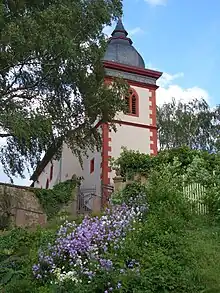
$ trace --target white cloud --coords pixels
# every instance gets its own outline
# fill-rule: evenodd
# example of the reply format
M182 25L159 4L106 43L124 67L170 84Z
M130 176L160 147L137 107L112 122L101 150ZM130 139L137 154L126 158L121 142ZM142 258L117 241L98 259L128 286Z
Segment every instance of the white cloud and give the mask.
M157 104L160 105L164 103L165 102L169 102L174 98L177 100L182 100L180 101L188 102L193 99L205 99L208 103L210 99L210 97L207 91L201 88L194 86L196 87L188 88L184 89L177 85L171 85L167 87L169 88L160 87L157 91Z
M137 34L144 33L144 32L140 27L136 27L136 28L129 30L128 29L128 34L131 36L133 36Z
M165 74L164 72L158 83L159 85L159 86L163 87L164 86L168 86L170 84L176 79L180 78L184 76L184 74L185 73L181 72L174 74L173 75L165 72Z
M165 6L167 4L167 0L146 0L144 1L153 6L160 6L158 5L162 6Z
M170 102L174 97L176 100L180 100L184 102L188 102L193 99L204 99L208 102L210 102L210 98L209 94L206 90L201 88L197 86L195 86L188 88L183 88L174 82L175 80L184 76L185 75L181 72L171 75L173 74L164 73L160 80L159 79L158 84L160 87L157 91L157 105L160 105L166 102Z

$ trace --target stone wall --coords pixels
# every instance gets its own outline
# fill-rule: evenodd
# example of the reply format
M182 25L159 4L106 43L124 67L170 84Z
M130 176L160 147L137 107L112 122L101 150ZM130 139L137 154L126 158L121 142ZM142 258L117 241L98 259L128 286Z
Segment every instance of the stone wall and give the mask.
M6 226L8 222L10 226L25 227L34 227L38 225L44 226L47 222L47 218L40 204L38 199L35 194L34 190L38 190L36 188L32 188L25 186L19 186L1 183L0 184L0 230ZM82 198L89 206L89 210L79 201L80 197L79 198L80 193L77 188L73 190L73 195L71 200L65 206L61 207L60 212L66 213L71 216L76 217L80 214L82 215L91 212L100 212L101 208L101 198L98 196L94 196L88 195L88 198L83 196Z
M43 211L37 198L34 193L32 188L1 183L0 184L0 218L5 221L9 221L10 225L14 226L23 227L33 227L37 225L42 225L46 224L47 218Z
M123 176L117 175L113 178L114 184L114 191L116 192L121 191L129 184L135 181L138 182L140 182L142 184L146 184L147 180L147 178L146 177L139 174L136 174L132 180L124 180Z

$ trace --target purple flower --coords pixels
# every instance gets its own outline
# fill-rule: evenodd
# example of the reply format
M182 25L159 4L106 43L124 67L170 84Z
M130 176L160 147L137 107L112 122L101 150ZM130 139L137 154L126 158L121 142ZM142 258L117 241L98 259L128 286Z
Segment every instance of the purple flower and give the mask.
M115 269L113 261L106 256L110 248L117 250L123 242L128 231L132 230L134 220L140 219L142 214L141 209L136 205L133 207L124 204L120 206L114 206L110 209L106 209L105 214L99 218L86 216L80 224L65 222L60 228L57 234L57 238L53 244L49 244L47 250L43 251L39 251L39 264L35 264L33 267L33 274L37 279L44 278L54 278L57 269L62 273L74 270L80 279L82 275L89 281L103 270L109 271ZM137 265L136 260L130 260L127 264L127 268L132 268ZM105 292L113 291L113 287L111 287ZM121 286L119 281L117 288ZM143 208L144 212L147 209ZM121 273L125 271L120 270Z

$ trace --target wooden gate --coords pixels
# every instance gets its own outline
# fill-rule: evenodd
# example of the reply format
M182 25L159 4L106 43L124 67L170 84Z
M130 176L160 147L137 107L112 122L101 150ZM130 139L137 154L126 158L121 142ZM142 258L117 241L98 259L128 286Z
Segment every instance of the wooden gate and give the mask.
M203 200L205 193L205 187L198 183L192 183L183 187L183 192L187 199L188 198L190 201L195 207L198 213L202 214L206 214L207 212L207 207L204 203Z

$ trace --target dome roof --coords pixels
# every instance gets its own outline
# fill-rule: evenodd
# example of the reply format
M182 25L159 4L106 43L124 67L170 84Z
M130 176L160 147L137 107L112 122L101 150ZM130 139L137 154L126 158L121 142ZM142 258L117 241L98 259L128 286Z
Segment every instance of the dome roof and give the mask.
M112 34L112 36L109 40L108 46L103 59L105 61L110 61L127 65L141 68L145 68L145 64L143 59L136 49L132 46L132 42L130 38L126 38L128 34L124 27L121 20L119 19L115 29Z

